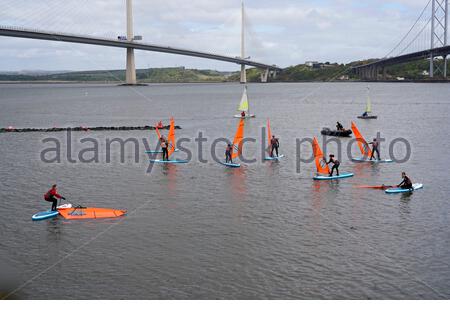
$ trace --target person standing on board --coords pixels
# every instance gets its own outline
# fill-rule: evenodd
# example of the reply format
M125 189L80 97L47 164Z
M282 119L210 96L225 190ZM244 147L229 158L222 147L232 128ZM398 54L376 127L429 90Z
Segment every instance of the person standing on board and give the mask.
M242 111L241 113L241 117L244 118L245 118L246 114L245 111Z
M64 196L59 195L56 188L57 186L55 183L50 190L44 195L44 199L49 202L53 202L52 203L51 211L56 211L57 207L57 199L61 199L66 200Z
M370 159L371 160L375 157L375 153L376 151L378 161L379 160L381 160L380 156L379 147L379 143L375 137L373 140L373 142L368 143L371 144L372 144L372 153Z
M328 176L332 177L333 175L334 170L336 169L337 176L339 176L339 171L340 161L336 159L334 159L334 155L332 154L330 154L329 157L329 161L325 163L328 164L333 163L333 165L331 169L330 175ZM325 158L324 160L326 160Z
M407 189L413 189L412 182L409 177L407 177L405 172L402 172L402 179L403 179L401 183L397 185L398 188Z
M276 156L278 157L279 155L278 151L279 145L279 139L272 135L271 142L271 149L270 156L273 157L273 153L275 149L276 152Z
M225 152L226 159L226 163L230 162L231 164L232 162L232 145L230 144L228 144Z
M337 130L340 131L344 130L344 128L340 122L337 122L336 127Z
M168 159L168 144L164 136L161 136L160 140L160 144L162 149L162 153L163 161L167 161Z

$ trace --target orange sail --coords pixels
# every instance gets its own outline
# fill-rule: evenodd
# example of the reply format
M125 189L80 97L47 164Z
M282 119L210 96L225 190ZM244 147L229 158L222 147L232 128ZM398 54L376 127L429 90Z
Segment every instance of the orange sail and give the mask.
M158 136L158 142L161 137L160 131L159 130L157 126L155 127L156 131L156 132Z
M232 159L234 159L242 154L242 140L244 137L244 119L241 119L234 138L233 142Z
M329 175L330 173L329 169L324 159L323 153L316 137L314 137L313 144L313 154L314 154L317 173L324 175Z
M173 118L173 116L170 121L170 127L168 137L168 155L170 158L171 154L175 151L175 144L176 146L175 137L175 122Z
M271 139L272 135L270 125L270 121L268 118L267 123L267 127L268 133L267 131L268 137L268 146L266 150L269 152L270 152L271 146Z
M354 122L353 121L351 127L356 139L360 150L362 155L369 158L372 157L372 152L370 149L368 144L364 138L359 131Z
M120 210L105 208L91 208L93 207L87 208L76 207L72 208L62 208L58 209L59 214L63 216L66 219L72 220L87 219L113 218L116 218L125 215L127 211L125 210Z

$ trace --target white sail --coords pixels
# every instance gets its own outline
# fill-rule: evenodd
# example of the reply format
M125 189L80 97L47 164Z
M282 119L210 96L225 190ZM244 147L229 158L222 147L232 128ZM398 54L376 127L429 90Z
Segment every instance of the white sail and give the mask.
M244 89L242 97L239 105L237 110L239 111L243 111L247 112L249 110L249 106L247 93L247 89L245 86Z
M367 113L371 113L372 111L371 101L370 96L370 89L371 88L367 87L368 91L367 89L367 100L366 111Z

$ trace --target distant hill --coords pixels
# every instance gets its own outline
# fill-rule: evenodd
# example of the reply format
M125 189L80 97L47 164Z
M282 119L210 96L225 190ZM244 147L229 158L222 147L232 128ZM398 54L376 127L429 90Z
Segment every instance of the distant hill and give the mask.
M125 82L125 70L98 70L96 71L86 71L51 73L42 71L38 74L34 73L0 73L0 81L60 81L83 82ZM211 70L207 70L187 69L183 67L176 67L172 68L162 68L136 69L136 75L139 82L155 83L166 82L223 82L228 80L232 72L222 72Z
M240 79L240 72L223 72L212 70L189 69L182 67L174 67L172 68L158 68L140 69L136 70L138 82L143 83L178 83L211 82L238 82ZM301 64L285 68L277 74L277 78L270 81L283 82L316 81L333 81L360 80L357 76L350 73L351 67L357 65L375 61L375 59L369 60L357 61L346 64L330 63L329 62L321 63L317 62L313 64ZM35 81L72 82L115 82L119 83L125 81L125 70L99 70L95 71L83 71L73 72L55 71L51 72L47 71L0 72L0 81ZM387 80L394 80L400 77L406 80L417 81L428 80L428 74L429 62L425 60L421 60L393 66L387 68ZM261 70L254 68L249 68L247 71L247 78L249 82L260 82Z

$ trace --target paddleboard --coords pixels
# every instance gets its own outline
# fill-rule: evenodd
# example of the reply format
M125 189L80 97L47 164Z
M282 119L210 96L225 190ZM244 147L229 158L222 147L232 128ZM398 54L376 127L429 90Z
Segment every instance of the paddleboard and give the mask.
M167 160L155 159L151 159L148 161L155 163L165 163L169 164L182 163L188 163L188 161L186 160Z
M370 158L363 158L359 157L361 158L352 158L352 161L357 162L362 162L379 163L392 163L393 161L394 160L388 159L380 159L382 160L374 159L370 160Z
M116 218L125 215L127 211L125 210L120 210L105 208L96 208L88 207L86 208L74 207L72 208L68 208L58 209L60 215L67 219L71 220L88 219L114 218Z
M351 173L341 173L340 175L336 176L331 176L317 175L312 178L315 180L332 180L346 178L352 177L355 174Z
M146 154L161 154L163 153L162 150L157 150L153 151L145 151ZM179 150L180 149L175 149L174 152L178 152Z
M252 114L248 115L244 116L246 117L242 117L242 116L238 114L239 115L234 115L234 118L255 118L255 115Z
M228 167L235 168L242 166L238 163L232 163L218 162L221 164Z
M57 216L58 215L58 211L54 211L49 210L45 211L42 211L37 213L32 216L32 220L35 221L37 221L52 218Z
M386 193L402 193L411 192L415 190L421 189L423 188L423 184L421 183L415 183L411 186L414 188L410 189L394 188L390 188L385 190Z
M281 158L285 157L284 155L280 155L277 157L272 157L268 156L263 159L268 161L272 160L279 160Z

